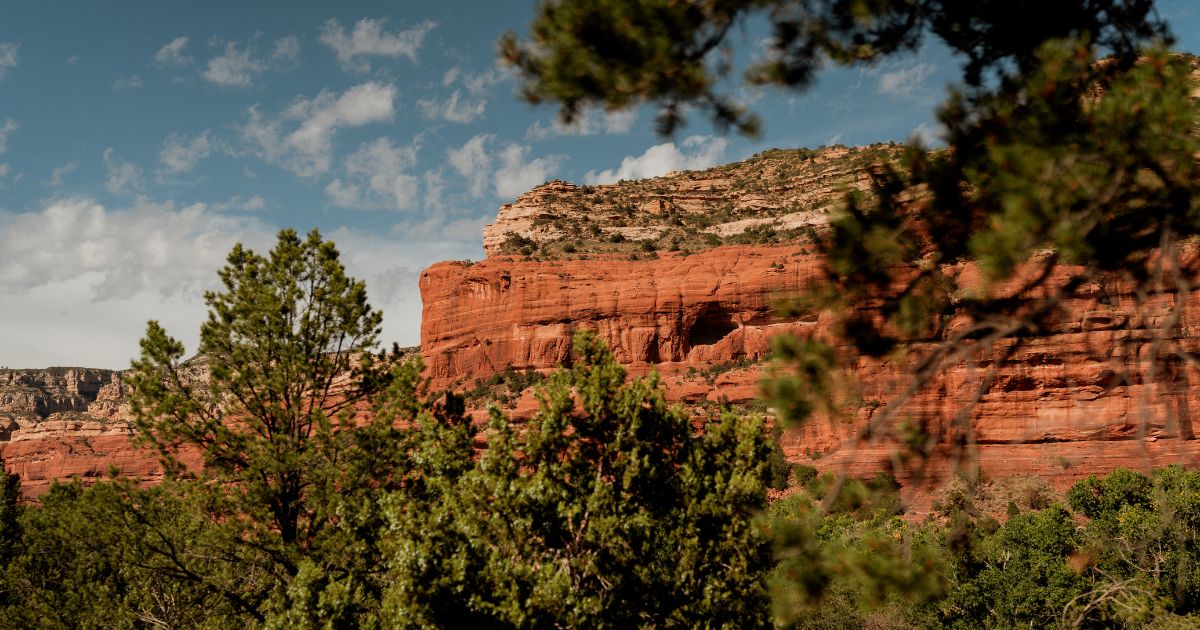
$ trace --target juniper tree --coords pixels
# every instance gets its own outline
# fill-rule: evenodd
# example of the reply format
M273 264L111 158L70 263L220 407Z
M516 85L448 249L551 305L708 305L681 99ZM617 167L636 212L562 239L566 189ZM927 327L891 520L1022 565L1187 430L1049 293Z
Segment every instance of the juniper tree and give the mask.
M727 416L697 435L683 411L668 405L655 376L630 381L609 350L591 334L576 335L571 367L558 370L540 387L538 412L522 426L509 421L496 406L492 408L487 448L476 463L463 467L463 433L451 432L423 442L421 460L439 465L422 467L436 500L411 503L401 493L389 508L395 540L385 618L393 626L436 627L758 627L767 624L765 577L770 565L769 542L754 519L765 506L771 440L762 419Z

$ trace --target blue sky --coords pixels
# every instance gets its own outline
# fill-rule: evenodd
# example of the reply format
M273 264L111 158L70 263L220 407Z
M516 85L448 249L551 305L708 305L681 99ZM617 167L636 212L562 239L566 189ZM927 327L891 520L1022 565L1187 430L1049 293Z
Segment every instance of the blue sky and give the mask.
M756 141L716 134L706 120L696 120L671 139L654 136L652 112L591 113L570 129L556 123L553 109L527 106L513 96L515 83L495 62L495 41L505 30L521 30L532 17L534 2L240 2L214 1L74 2L43 0L0 6L0 367L84 366L125 368L149 319L158 319L192 351L204 310L200 294L215 284L215 271L235 241L266 250L280 227L317 228L337 242L352 273L366 280L373 303L385 311L385 339L408 345L418 341L420 307L417 279L422 269L439 260L482 257L480 230L502 204L550 177L590 183L642 177L739 160L765 148L867 143L935 134L933 109L956 74L959 62L935 46L872 68L825 72L806 93L775 91L739 93L763 115L766 133ZM1193 1L1162 1L1183 50L1200 51L1200 21ZM761 24L749 24L737 35L748 52L762 40Z

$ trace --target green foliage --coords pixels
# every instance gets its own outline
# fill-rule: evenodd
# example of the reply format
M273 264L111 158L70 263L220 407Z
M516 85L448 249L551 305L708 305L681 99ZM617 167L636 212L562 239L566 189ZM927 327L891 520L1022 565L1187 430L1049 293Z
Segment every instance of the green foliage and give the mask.
M0 578L4 575L13 559L18 555L22 538L21 519L22 507L20 503L20 480L18 476L8 472L4 465L4 460L0 456ZM17 595L11 590L8 580L0 579L0 613L17 602Z
M420 365L412 361L389 373L385 356L372 356L382 316L367 304L364 284L346 276L335 247L314 231L304 240L284 229L274 250L264 257L236 245L219 274L225 290L205 294L210 316L201 328L199 359L182 363L183 347L154 322L149 324L140 359L135 362L130 399L144 443L157 449L168 474L183 481L179 491L209 516L214 545L226 569L190 577L240 603L240 613L264 622L281 609L296 606L293 578L314 590L313 562L320 566L320 589L345 592L323 616L353 621L378 600L379 549L372 539L383 519L376 500L378 493L401 484L406 472L402 435L392 424L407 417L397 411L380 413L360 428L352 417L353 407L389 386L404 388L407 399L416 400ZM205 464L202 473L187 468L182 456L198 451Z
M1068 602L1090 588L1089 582L1067 562L1080 540L1079 532L1068 511L1059 504L1039 512L1021 514L1010 519L993 535L986 537L969 553L969 570L946 603L946 615L963 628L1028 626L1045 627L1055 624Z
M1197 543L1197 533L1200 529L1200 473L1173 466L1156 472L1152 478L1120 468L1101 480L1092 477L1076 484L1070 491L1071 503L1090 517L1084 532L1083 552L1096 572L1108 577L1111 585L1108 589L1098 589L1080 598L1071 612L1077 619L1117 620L1126 623L1164 624L1180 615L1191 615L1194 622L1200 609L1200 547Z
M541 409L524 429L515 427L493 407L486 452L469 472L458 466L445 478L430 474L426 482L440 489L432 507L392 504L392 521L403 530L437 533L435 543L407 542L394 561L395 583L388 595L390 621L402 625L444 624L469 620L521 627L567 626L622 627L653 625L762 626L766 620L764 576L769 563L768 542L752 522L753 513L764 506L770 440L761 421L728 416L696 437L683 413L667 406L655 376L628 382L609 350L585 332L576 339L572 368L552 374L539 394ZM440 441L428 441L426 456L469 462L470 450L447 451ZM428 586L426 578L455 576L455 584Z
M11 599L0 604L0 628L128 628L148 626L214 628L240 627L245 604L234 595L210 587L198 578L231 570L209 555L216 551L208 534L208 518L172 484L139 491L128 482L103 482L86 489L78 483L54 485L38 507L24 510L20 517L21 536L19 548L2 578ZM245 579L267 580L271 578L247 565Z
M475 405L480 405L487 402L494 402L506 407L526 390L543 381L545 377L534 369L518 370L509 365L503 370L483 379L477 380L472 388L463 393L468 404Z
M745 73L745 83L806 88L824 64L867 65L891 54L919 49L926 34L935 36L952 51L967 58L963 76L968 86L984 86L986 76L1005 78L1032 73L1038 66L1037 47L1048 40L1091 36L1102 47L1127 56L1135 54L1138 43L1167 36L1166 25L1153 12L1153 0L1074 0L1049 6L1034 0L989 0L966 3L938 0L919 2L812 2L801 0L750 0L683 2L668 0L547 0L541 3L527 42L510 33L501 42L501 58L519 69L525 79L521 94L532 103L555 101L565 122L570 122L588 106L614 110L646 103L659 105L659 132L670 133L684 123L684 112L691 107L709 114L717 125L755 136L760 121L724 89L730 85L732 39L745 21L764 18L772 25L772 43Z

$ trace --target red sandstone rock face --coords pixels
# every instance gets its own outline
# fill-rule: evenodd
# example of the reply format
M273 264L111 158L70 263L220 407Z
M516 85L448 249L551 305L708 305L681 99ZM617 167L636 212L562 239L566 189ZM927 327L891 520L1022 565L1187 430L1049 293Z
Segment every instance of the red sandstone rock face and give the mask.
M1068 299L1056 327L1027 342L995 375L994 384L972 409L969 432L953 425L954 415L972 400L994 350L983 351L955 365L912 400L897 417L921 418L940 444L922 467L896 466L897 442L863 440L859 434L867 422L908 382L907 364L862 361L856 372L864 405L840 420L818 419L784 434L785 453L792 460L859 475L888 470L925 487L953 472L954 444L970 436L984 475L996 478L1017 474L1035 474L1061 488L1088 474L1101 474L1119 466L1146 469L1173 463L1200 466L1200 440L1195 440L1192 418L1200 412L1200 397L1193 393L1200 371L1180 363L1149 360L1154 332L1177 297L1168 294L1136 307L1129 286L1110 279L1091 284ZM422 354L435 385L468 384L506 368L550 370L566 360L573 330L594 329L635 374L658 368L671 398L687 403L706 400L749 401L758 393L759 364L704 378L693 374L717 363L764 356L774 335L784 332L805 335L828 324L821 320L785 320L771 314L774 303L818 278L819 261L795 247L722 247L689 256L665 253L652 262L603 259L524 262L510 258L492 258L476 264L439 263L422 274ZM964 288L980 285L978 270L969 264L946 269ZM1194 315L1183 317L1179 342L1190 350L1198 350ZM1200 307L1200 293L1187 296L1188 314ZM929 493L912 497L917 507L928 507ZM917 357L928 348L917 344L910 353ZM954 320L945 324L943 334L955 331ZM1055 274L1061 281L1071 270L1065 267Z
M619 360L640 372L653 365L664 371L745 356L760 357L768 351L770 336L805 324L784 321L772 315L778 298L807 280L815 268L799 247L731 247L717 248L688 256L664 252L657 261L632 261L607 258L528 263L509 258L495 258L476 263L448 262L435 265L422 274L420 285L424 303L421 352L436 387L459 381L467 383L508 367L550 369L567 359L572 332L583 328L597 331L609 344Z
M0 370L0 454L7 469L22 476L22 492L32 497L45 492L53 480L75 477L91 479L107 476L113 468L122 474L153 481L161 478L161 469L153 452L135 448L132 442L134 423L126 400L122 373L113 371L83 368L56 368L43 370Z

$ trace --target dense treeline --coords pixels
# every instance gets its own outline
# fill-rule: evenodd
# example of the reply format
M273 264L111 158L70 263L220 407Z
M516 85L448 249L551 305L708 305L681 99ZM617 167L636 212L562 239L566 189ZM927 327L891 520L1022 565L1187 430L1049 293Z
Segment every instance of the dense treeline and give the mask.
M921 523L900 518L894 484L887 478L846 483L827 514L814 507L833 480L828 477L814 478L803 492L771 505L769 520L781 553L770 579L778 621L789 621L797 628L863 628L951 627L962 628L1194 627L1200 623L1200 545L1200 473L1172 465L1149 476L1125 469L1077 482L1060 502L1044 493L1025 505L1010 501L1003 520L981 513L971 493L953 489L935 505L936 512Z
M833 478L793 470L794 493L766 507L768 445L758 421L727 417L703 438L693 438L684 419L659 406L652 429L674 431L678 448L662 457L638 457L631 414L595 429L611 440L585 445L586 425L564 441L545 439L567 418L547 407L529 432L516 432L497 414L491 427L499 433L484 456L473 460L470 425L443 422L429 412L402 439L412 483L392 490L377 486L329 496L337 522L325 539L300 556L295 574L272 571L273 560L238 545L234 527L212 521L186 481L142 489L126 481L57 484L37 505L19 503L17 477L5 476L0 507L0 626L7 628L236 627L412 627L681 626L832 628L1191 627L1200 622L1200 472L1171 466L1149 476L1123 469L1076 483L1065 502L1028 510L1011 503L1002 523L977 511L968 493L951 493L924 522L903 518L897 487L889 477L835 484ZM662 403L652 383L603 383L621 373L609 362L583 391L615 387L616 398L644 411ZM563 372L549 388L578 384L579 373Z
M542 409L528 424L517 429L495 408L486 432L487 448L478 456L477 429L464 419L460 398L422 398L416 359L400 366L378 408L380 420L317 438L341 453L321 463L310 457L308 475L324 481L304 491L311 525L303 543L284 540L270 513L243 502L239 513L219 504L229 493L214 494L208 480L178 478L152 488L114 479L86 487L77 482L56 485L35 505L18 502L18 478L6 475L0 523L0 626L13 628L164 627L472 627L765 625L768 617L765 575L772 561L768 537L754 516L764 508L772 442L761 420L726 416L699 436L681 411L667 406L655 379L629 381L608 350L590 336L578 337L574 366L551 376L542 391Z

